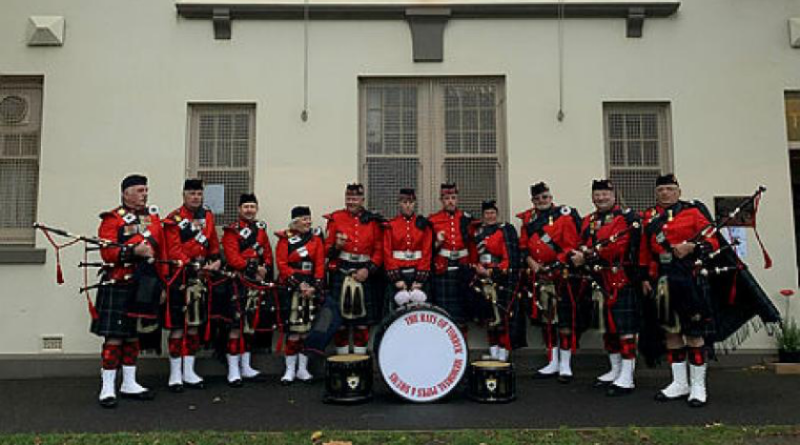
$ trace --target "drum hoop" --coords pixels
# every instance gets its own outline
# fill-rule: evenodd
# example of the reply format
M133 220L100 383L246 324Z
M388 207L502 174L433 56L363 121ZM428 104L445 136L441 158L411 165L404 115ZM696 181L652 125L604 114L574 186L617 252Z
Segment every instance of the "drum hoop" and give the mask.
M347 354L345 355L336 355L328 357L327 360L328 362L333 363L349 364L360 363L366 361L368 361L370 357L368 355L360 354Z

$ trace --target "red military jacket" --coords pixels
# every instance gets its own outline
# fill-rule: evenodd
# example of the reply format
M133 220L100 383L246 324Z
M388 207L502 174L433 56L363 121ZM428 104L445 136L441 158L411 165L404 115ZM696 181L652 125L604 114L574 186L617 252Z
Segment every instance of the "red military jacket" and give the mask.
M476 252L473 240L476 221L470 214L457 209L453 214L443 210L433 214L428 218L433 228L433 236L435 240L438 233L443 231L445 240L433 253L434 272L438 274L445 273L451 261L460 264L470 264L476 261Z
M349 263L366 263L371 272L383 265L383 248L382 219L380 215L364 210L355 216L345 209L342 209L323 216L328 220L327 224L325 244L326 250L326 256L330 259L329 266L332 270L338 268L342 261ZM336 238L339 233L346 235L345 245L341 251L335 249Z
M144 242L152 248L156 259L163 259L167 258L166 245L157 206L152 205L143 211L138 213L128 208L121 206L113 210L105 212L100 215L102 221L98 230L99 238L116 243L121 243L131 247L105 247L100 250L101 256L104 262L109 264L109 272L107 278L117 281L128 281L136 268L135 264L131 264L135 258L132 250L135 245ZM167 275L166 265L160 264L155 267L162 278Z
M692 202L680 201L666 209L658 205L643 212L644 228L640 251L640 265L646 267L651 278L658 278L658 265L672 262L672 247L692 239L711 225L707 210L703 204L697 201ZM707 233L700 238L702 243L707 243L709 250L715 250L719 248L719 242L714 233Z
M247 268L249 260L256 260L257 264L269 268L273 267L273 260L270 242L267 233L267 224L262 221L247 221L240 218L237 222L230 224L224 228L222 243L228 266L237 271L243 271Z
M578 246L580 242L578 227L580 223L580 218L575 210L568 206L557 206L553 205L550 209L536 212L535 217L529 221L525 227L526 249L527 253L532 259L541 264L547 264L555 262L565 263L570 252Z
M281 231L275 233L278 238L276 246L276 259L279 275L279 281L284 284L293 281L301 281L306 277L314 279L320 284L325 274L325 249L320 229L315 229L302 235L290 230Z
M514 260L518 257L511 250L518 248L518 243L515 229L509 223L498 223L500 224L483 225L478 228L475 235L477 258L476 264L479 264L486 268L499 269L505 271L517 267Z
M202 207L194 213L183 205L169 214L163 222L170 260L179 260L183 264L199 259L215 259L219 257L220 251L220 245L216 230L214 217L211 211Z
M519 241L520 249L523 255L525 255L527 251L527 236L525 228L528 224L535 214L536 209L534 207L526 210L515 215L521 221L519 233Z
M610 288L621 287L630 282L629 272L633 271L638 265L638 252L640 240L641 227L635 229L633 225L640 221L637 213L628 208L623 209L618 205L609 211L601 213L596 211L584 217L581 227L581 245L591 248L593 246L602 246L595 250L600 266L608 266L599 273L604 279L605 285ZM619 236L615 241L608 241L615 236ZM616 269L608 269L612 266Z
M433 234L431 226L428 220L415 214L408 218L400 214L384 225L383 253L386 272L412 268L422 272L430 271L431 256L433 239Z

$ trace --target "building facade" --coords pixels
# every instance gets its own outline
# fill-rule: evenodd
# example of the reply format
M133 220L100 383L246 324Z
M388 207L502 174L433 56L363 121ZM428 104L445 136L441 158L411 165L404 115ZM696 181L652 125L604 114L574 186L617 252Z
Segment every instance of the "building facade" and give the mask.
M199 176L212 185L213 205L223 223L234 218L238 193L254 190L261 202L261 216L275 230L285 228L293 205L310 205L316 222L322 226L321 215L342 206L345 182L364 181L370 207L392 215L398 187L417 187L422 212L436 211L439 182L457 181L465 208L476 210L482 199L497 198L505 221L530 206L527 186L542 179L550 185L557 203L575 206L582 214L591 210L590 180L609 176L619 185L626 203L640 209L653 202L652 182L659 173L676 172L686 198L698 198L713 207L716 197L749 195L761 184L768 188L759 211L759 230L776 266L764 271L752 231L744 230L745 261L781 310L786 305L778 290L798 288L793 188L800 180L796 151L800 146L800 47L800 0L730 2L722 0L653 1L424 1L180 0L108 1L5 0L0 7L0 345L0 354L95 353L100 341L88 333L89 318L82 294L81 249L62 252L66 285L55 284L55 257L46 240L30 227L35 220L94 236L99 213L119 204L119 180L129 172L149 175L152 202L165 214L179 206L183 178ZM761 331L743 345L750 349L771 349L774 341Z

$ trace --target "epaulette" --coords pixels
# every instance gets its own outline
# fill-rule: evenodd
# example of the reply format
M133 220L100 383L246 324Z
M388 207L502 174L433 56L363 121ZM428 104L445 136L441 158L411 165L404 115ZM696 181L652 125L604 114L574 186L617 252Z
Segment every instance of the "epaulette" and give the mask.
M314 227L313 229L312 227L312 232L315 236L319 236L321 237L323 233L323 229L320 227Z
M150 205L148 208L148 213L151 215L158 215L159 211L159 210L158 206L154 205Z
M105 219L107 217L111 216L116 217L120 217L124 216L127 212L124 207L120 206L116 208L111 210L100 213L99 216L101 219Z
M420 215L418 215L415 223L417 228L423 230L428 227L432 226L431 222L425 217Z
M571 214L572 212L572 208L566 205L561 205L563 206L559 206L559 210L562 215L566 216Z
M267 225L266 222L262 221L256 221L256 223L255 224L258 229L266 230L267 229Z

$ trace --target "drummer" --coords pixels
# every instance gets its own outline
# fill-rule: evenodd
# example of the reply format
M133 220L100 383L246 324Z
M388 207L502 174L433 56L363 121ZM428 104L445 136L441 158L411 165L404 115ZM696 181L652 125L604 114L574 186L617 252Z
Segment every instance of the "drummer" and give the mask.
M416 214L416 197L414 188L403 188L399 190L398 201L399 212L397 216L384 224L383 246L384 250L384 263L390 286L387 286L387 297L396 304L391 307L399 307L411 302L424 302L427 298L427 282L429 277L432 254L433 234L431 223L424 217Z
M487 324L488 343L490 347L490 359L507 362L512 345L509 329L512 314L516 313L513 292L517 279L515 275L519 268L518 237L515 228L510 224L498 221L498 210L495 199L482 202L482 221L475 234L477 258L473 264L476 274L473 287L479 299L477 304L478 314Z

